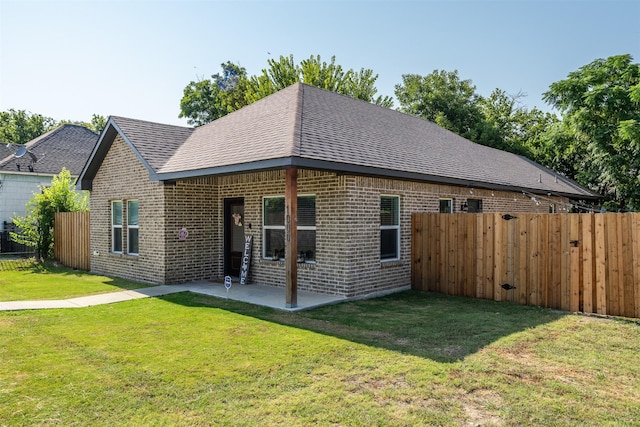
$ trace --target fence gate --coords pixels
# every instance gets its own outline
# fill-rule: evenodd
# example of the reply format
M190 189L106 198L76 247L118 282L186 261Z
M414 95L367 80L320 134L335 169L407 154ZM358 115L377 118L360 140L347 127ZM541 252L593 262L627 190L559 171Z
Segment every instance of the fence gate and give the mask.
M412 289L503 301L513 301L521 304L547 307L570 311L636 317L640 317L640 213L574 214L443 214L420 213L412 215Z

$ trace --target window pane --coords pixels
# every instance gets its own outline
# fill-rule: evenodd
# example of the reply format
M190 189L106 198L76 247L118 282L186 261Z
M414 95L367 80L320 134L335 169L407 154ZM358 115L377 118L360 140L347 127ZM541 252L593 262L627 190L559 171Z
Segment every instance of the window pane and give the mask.
M268 226L279 225L284 225L284 197L279 197L275 198L264 198L264 225L270 225Z
M139 246L138 231L140 231L136 228L130 228L128 231L128 253L134 254L138 254L139 252Z
M470 213L478 213L482 212L482 200L480 199L469 199L467 200L468 206L468 210L466 210Z
M269 258L273 257L280 258L284 258L285 254L284 250L285 246L284 229L266 229L265 232L265 256Z
M112 202L112 224L115 225L122 225L122 204L121 200L116 202Z
M316 211L315 200L315 196L304 196L302 197L298 197L298 210L297 212L298 226L315 226Z
M302 257L306 261L315 261L316 235L316 230L297 230L298 251L298 255Z
M381 198L380 215L381 225L399 225L399 197L388 197L382 196Z
M113 228L113 251L116 252L122 252L122 228Z
M381 259L398 259L398 234L399 230L395 229L386 229L381 231Z
M452 200L448 199L441 199L439 202L439 212L442 213L452 213Z
M127 204L127 208L128 226L137 225L138 225L138 202L137 200L135 201L128 201Z

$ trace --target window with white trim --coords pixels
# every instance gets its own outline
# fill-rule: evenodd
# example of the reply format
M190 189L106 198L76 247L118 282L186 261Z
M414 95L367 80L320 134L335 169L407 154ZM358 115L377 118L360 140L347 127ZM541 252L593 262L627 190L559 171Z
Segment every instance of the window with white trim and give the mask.
M263 200L263 257L275 260L283 259L285 255L285 201L283 196L265 197ZM314 195L303 195L297 197L297 257L299 261L310 262L314 262L316 258L316 207Z
M400 259L400 200L399 196L386 196L382 195L380 199L380 257L381 261L396 261Z
M111 232L111 251L115 253L122 253L123 241L122 229L123 223L123 205L122 201L111 201L111 225L112 223Z
M139 251L139 230L138 207L138 200L127 200L127 253L133 255L138 255Z

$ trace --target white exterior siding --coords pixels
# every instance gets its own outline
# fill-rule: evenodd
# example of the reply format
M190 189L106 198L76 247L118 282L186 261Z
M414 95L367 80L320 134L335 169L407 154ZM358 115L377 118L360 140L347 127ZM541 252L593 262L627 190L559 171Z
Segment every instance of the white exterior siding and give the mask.
M4 222L11 222L11 218L15 216L24 216L26 212L26 204L35 194L41 192L41 187L50 185L52 179L51 175L31 174L33 173L16 174L0 173L0 231L4 230Z

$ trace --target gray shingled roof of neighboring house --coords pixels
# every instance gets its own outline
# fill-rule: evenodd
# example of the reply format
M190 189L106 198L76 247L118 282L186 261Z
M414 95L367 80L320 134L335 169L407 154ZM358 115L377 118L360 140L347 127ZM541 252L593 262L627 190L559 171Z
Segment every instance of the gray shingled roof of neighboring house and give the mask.
M471 142L429 121L332 92L298 83L204 126L196 128L177 127L115 117L110 119L111 138L106 132L103 138L109 147L118 128L149 170L151 180L173 180L198 176L249 171L289 166L453 184L473 187L558 194L571 197L598 198L596 194L526 158ZM83 174L83 188L90 188L90 181L97 171L101 157L97 154Z
M63 167L67 168L73 176L79 176L90 154L98 141L99 135L82 126L69 124L65 124L30 141L23 146L36 157L36 163L28 153L17 159L14 155L22 145L11 145L9 154L0 160L0 172L18 172L47 174L54 175L60 173Z
M9 156L13 156L16 150L16 146L15 145L0 141L0 162L4 160L5 158Z

